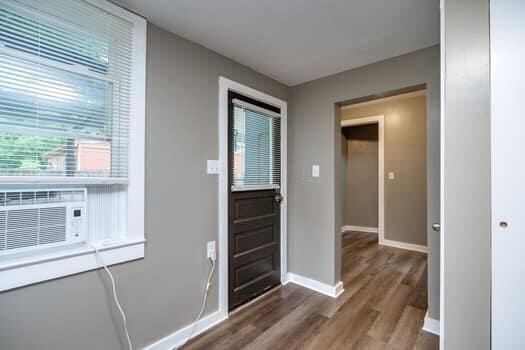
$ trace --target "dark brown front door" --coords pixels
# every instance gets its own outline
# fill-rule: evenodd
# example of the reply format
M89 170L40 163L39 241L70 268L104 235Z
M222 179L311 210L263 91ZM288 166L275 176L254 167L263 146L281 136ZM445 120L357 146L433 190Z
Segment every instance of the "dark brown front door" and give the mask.
M279 109L237 94L230 91L229 98L230 103L229 134L229 182L230 186L229 209L229 306L230 310L254 298L280 283L280 130Z
M280 206L274 198L277 194L275 190L234 192L231 197L230 216L230 267L229 271L230 281L230 293L229 297L231 309L259 295L268 289L280 283Z

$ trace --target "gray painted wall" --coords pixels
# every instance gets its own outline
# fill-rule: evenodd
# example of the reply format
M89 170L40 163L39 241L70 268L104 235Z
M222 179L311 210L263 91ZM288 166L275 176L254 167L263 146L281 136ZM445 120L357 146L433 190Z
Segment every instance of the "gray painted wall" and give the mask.
M445 35L444 42L446 73L445 78L444 125L444 217L442 234L445 238L444 243L444 344L446 349L482 350L490 348L490 293L491 287L490 220L491 216L490 175L491 171L490 126L489 0L460 0L456 1L445 1Z
M205 256L205 242L217 238L217 177L205 175L206 159L218 159L217 118L218 75L222 75L283 99L293 100L289 108L289 270L332 285L340 279L340 231L341 223L340 172L335 172L340 153L335 151L340 141L340 117L335 102L422 83L428 83L427 130L428 145L427 160L429 168L427 184L429 194L428 223L437 221L439 214L439 48L433 47L294 87L290 89L226 58L156 27L148 25L146 185L146 259L112 267L119 289L120 299L127 312L131 334L136 347L142 347L190 323L197 311L208 266ZM95 271L50 281L0 294L0 344L2 349L109 349L124 348L118 314L114 308L107 279L103 272ZM429 292L430 316L439 319L438 308L438 237L433 233L429 238ZM216 283L212 289L206 314L218 308ZM311 164L321 164L321 178L311 178Z
M146 171L146 259L111 267L119 289L120 300L127 313L129 326L134 346L138 348L157 340L192 322L198 310L209 266L206 257L206 241L217 239L217 199L218 180L216 176L206 175L206 159L218 159L218 77L222 75L280 98L287 100L287 87L215 53L149 24L148 29ZM116 333L121 332L119 315L114 307L107 278L102 271L80 274L10 291L0 294L0 349L12 350L41 349L113 349L126 348ZM218 309L217 281L215 277L206 312Z
M288 143L289 199L288 203L289 267L290 271L333 285L340 280L341 209L342 175L338 162L341 156L340 147L340 119L338 103L346 100L420 84L427 84L427 178L428 201L427 206L427 238L429 249L429 315L439 320L439 236L430 229L430 223L439 221L440 97L440 65L439 46L432 47L293 87L289 99L289 135ZM319 164L321 177L317 178L310 177L312 164Z
M342 166L346 166L346 189L344 193L345 200L343 206L343 225L347 225L378 228L378 161L379 157L378 146L378 124L371 124L342 128L347 140L346 148L347 159Z
M426 130L426 96L413 96L409 94L347 107L342 109L341 116L343 120L352 119L376 115L384 115L385 123L384 157L385 173L384 183L385 195L385 239L427 246L427 217ZM388 179L388 172L394 172L395 178L392 180Z

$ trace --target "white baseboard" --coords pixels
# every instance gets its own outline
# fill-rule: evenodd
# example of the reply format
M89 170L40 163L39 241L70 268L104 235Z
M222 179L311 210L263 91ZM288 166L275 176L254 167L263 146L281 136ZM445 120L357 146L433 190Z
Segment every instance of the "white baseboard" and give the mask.
M428 309L426 315L425 313L424 323L422 328L423 330L436 335L439 336L440 334L440 321L429 317L428 313Z
M193 324L192 324L180 329L169 335L145 347L144 350L170 350L175 349L183 344L190 335ZM228 313L224 311L219 310L203 318L197 322L192 338L221 322L228 318Z
M418 245L414 244L397 241L384 239L379 241L379 244L408 250L416 251L424 253L428 253L428 249L427 246Z
M342 232L350 231L354 231L372 233L378 233L378 228L376 227L369 227L359 226L349 225L346 225L342 226Z
M288 273L288 277L287 281L315 291L333 298L336 298L344 291L342 281L339 282L334 286L315 280L302 276L292 273Z

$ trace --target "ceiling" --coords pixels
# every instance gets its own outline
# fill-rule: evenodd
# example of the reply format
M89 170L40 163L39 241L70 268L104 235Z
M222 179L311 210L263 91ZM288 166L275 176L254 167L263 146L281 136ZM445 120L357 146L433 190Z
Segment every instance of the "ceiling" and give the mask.
M119 4L148 18L150 22L219 53L283 83L291 86L437 44L439 40L439 0L146 0L114 0Z

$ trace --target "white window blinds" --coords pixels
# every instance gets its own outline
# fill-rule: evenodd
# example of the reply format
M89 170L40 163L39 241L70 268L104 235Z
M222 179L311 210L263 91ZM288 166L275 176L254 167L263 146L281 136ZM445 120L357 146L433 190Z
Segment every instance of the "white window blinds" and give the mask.
M233 99L233 110L231 144L232 190L256 188L279 188L281 172L280 159L281 119L278 113L259 107L238 99Z
M0 2L0 176L78 177L103 178L125 181L128 175L128 152L133 25L128 22L84 1L72 0L9 0Z

